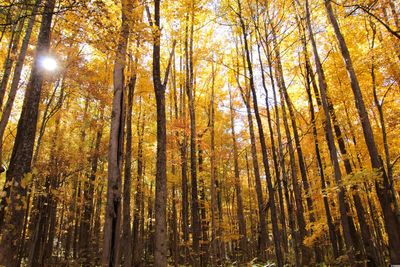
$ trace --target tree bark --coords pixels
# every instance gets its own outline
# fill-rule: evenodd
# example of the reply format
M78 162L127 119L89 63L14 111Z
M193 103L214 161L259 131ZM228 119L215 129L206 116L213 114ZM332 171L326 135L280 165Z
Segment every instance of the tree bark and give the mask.
M120 256L119 258L120 246L121 214L122 210L121 203L121 193L122 181L121 176L123 156L124 122L124 72L126 61L126 55L129 33L129 22L127 16L128 8L128 4L127 0L122 0L122 21L116 56L114 64L113 78L114 94L112 106L112 112L110 133L108 163L108 178L107 199L105 219L104 230L103 251L102 256L102 266L119 266Z
M393 205L393 200L391 196L390 182L385 171L377 149L371 125L364 102L360 87L353 65L352 61L345 39L341 32L330 1L324 0L325 7L327 12L328 18L333 28L349 78L354 97L357 110L362 127L364 136L371 162L372 168L376 169L383 179L383 182L377 180L375 183L377 193L384 216L385 228L388 235L391 264L400 264L400 253L398 253L398 249L400 246L400 224L397 218Z
M136 80L136 64L137 60L135 60L135 64L134 68L133 73L128 84L128 97L126 114L126 138L125 161L124 181L123 202L123 230L122 228L123 235L122 240L123 246L122 253L123 263L125 267L128 267L132 265L132 242L131 219L130 213L131 205L131 186L132 144L132 116L133 100L135 88Z
M160 20L160 0L154 0L154 11L155 27L153 49L153 82L156 99L157 113L157 139L156 180L155 207L155 241L154 262L155 266L166 267L167 265L167 229L166 207L167 203L166 199L167 195L167 184L166 163L167 157L166 152L167 138L166 134L165 89L165 84L162 84L161 80L160 65L160 39L161 35Z
M36 53L30 78L25 94L21 115L17 128L17 132L10 162L9 168L6 174L7 180L12 181L12 186L10 192L11 204L5 218L6 229L3 230L3 235L0 244L0 264L12 267L18 264L17 253L19 246L20 236L23 225L25 209L23 202L25 200L27 189L22 186L21 182L25 175L31 171L31 163L36 133L36 128L38 119L39 105L44 75L44 71L40 66L40 58L47 54L50 46L50 41L51 25L55 0L47 0L45 6L39 33L38 42L36 48Z
M190 23L190 28L188 24L186 27L185 49L186 65L186 92L188 97L188 101L190 122L190 160L191 182L191 196L192 234L192 247L194 255L192 260L193 262L193 266L199 266L199 242L201 229L200 229L198 196L197 173L196 136L196 121L195 110L194 91L193 62L192 58L193 54L193 31L194 9L194 3L192 3L190 13L187 17L186 21L189 25L189 17L191 18Z
M3 111L0 122L0 166L1 164L3 139L4 135L9 119L14 101L18 88L19 83L26 54L32 32L33 27L37 11L42 0L36 0L35 4L32 10L32 14L27 26L20 50L15 67L12 81L9 94L6 105ZM4 209L6 205L6 197L2 197L0 205L0 226L2 225L4 217ZM7 192L5 196L9 195L9 187L6 187L2 190ZM7 184L8 180L4 183Z

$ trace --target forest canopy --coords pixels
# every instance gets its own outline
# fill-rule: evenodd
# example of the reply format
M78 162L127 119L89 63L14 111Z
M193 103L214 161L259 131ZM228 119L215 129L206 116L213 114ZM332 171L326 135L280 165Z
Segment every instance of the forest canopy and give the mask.
M400 264L400 107L400 2L396 0L176 0L0 0L0 266L166 266L387 266Z

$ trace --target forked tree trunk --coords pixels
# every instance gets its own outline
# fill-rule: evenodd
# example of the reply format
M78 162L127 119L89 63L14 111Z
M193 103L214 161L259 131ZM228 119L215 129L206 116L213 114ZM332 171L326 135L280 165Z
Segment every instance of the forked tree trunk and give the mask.
M132 117L133 101L134 93L136 82L136 61L135 64L133 73L128 84L128 95L126 115L126 138L125 161L124 179L123 200L123 226L122 233L123 231L122 240L123 246L122 251L122 255L123 263L125 267L130 267L132 264L132 242L131 219L130 213L131 207L131 178L132 170L131 172L132 158Z
M102 266L119 266L119 260L121 220L121 214L122 210L121 201L122 196L121 193L122 182L121 177L123 154L124 124L124 72L126 61L126 55L129 33L129 22L127 17L128 7L127 0L122 0L122 21L115 62L113 76L114 94L112 106L112 112L110 132L108 163L108 177L107 200L105 217L103 246L102 259Z

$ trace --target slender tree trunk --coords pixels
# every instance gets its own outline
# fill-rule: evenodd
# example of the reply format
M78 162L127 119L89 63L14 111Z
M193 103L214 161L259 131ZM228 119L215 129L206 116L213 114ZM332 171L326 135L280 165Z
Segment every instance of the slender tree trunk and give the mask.
M251 143L251 152L254 174L257 199L258 207L259 223L259 227L258 240L259 241L258 248L258 254L261 258L265 256L266 242L267 244L266 237L267 232L266 227L266 219L263 198L262 188L260 175L259 166L257 158L256 143L254 130L253 119L251 114L250 103L250 97L248 92L242 92L242 97L246 107L247 117L248 122L249 126L250 139Z
M142 258L142 254L143 244L140 242L141 238L140 230L141 210L145 207L142 207L142 192L143 166L144 168L143 147L143 139L145 122L145 118L142 111L142 101L140 98L139 109L137 128L138 143L137 154L137 177L136 181L135 202L134 213L132 234L133 236L133 253L132 266L139 266L141 262Z
M248 258L249 254L247 240L247 236L246 223L244 214L244 210L242 196L242 192L240 176L239 163L239 159L235 128L235 115L233 105L232 94L229 89L230 100L231 126L233 149L234 163L235 187L237 210L237 218L239 226L239 246L241 253L241 261L246 262Z
M187 135L186 130L187 126L186 119L186 99L185 94L181 87L181 103L182 101L181 108L182 112L181 117L181 121L184 127L183 132L183 137L180 146L181 175L182 204L182 229L184 248L183 247L185 258L184 263L186 264L188 253L189 231L188 226L189 228L189 200L188 195L189 195L188 191L187 162Z
M4 69L2 77L0 84L0 111L2 110L3 102L7 87L10 76L14 61L15 55L17 52L19 43L25 20L26 19L22 19L14 24L12 28L12 32L8 48L7 56L4 65Z
M154 34L153 57L153 79L157 108L157 142L156 183L155 206L155 243L154 262L155 266L166 267L167 265L167 242L166 207L167 203L166 199L167 195L167 184L166 163L167 157L166 152L167 138L166 134L165 89L165 84L162 84L161 80L160 65L160 17L160 0L154 0L154 12L155 26L157 30Z
M312 98L311 90L309 80L309 76L312 75L308 70L307 72L307 79L306 88L308 99L310 116L311 118L312 127L314 143L315 155L316 155L318 171L320 176L321 186L324 204L325 214L327 221L329 231L329 235L333 251L333 255L336 259L339 255L339 250L337 242L338 242L336 234L330 209L329 202L326 192L326 187L325 174L321 155L319 145L317 128L316 124L316 120Z
M201 238L202 242L201 247L201 263L200 261L201 266L206 266L208 261L208 225L206 209L206 197L205 192L206 190L204 180L204 171L203 162L204 164L203 155L202 140L203 136L208 128L206 128L202 133L198 135L198 143L197 141L198 149L198 164L200 179L199 178L200 188L200 203L199 207L201 223L201 232L202 236Z
M278 189L278 193L280 212L280 216L282 236L281 241L283 245L284 249L287 254L288 250L287 241L286 225L286 221L285 210L283 202L282 186L278 161L277 152L272 124L270 108L269 107L268 92L265 79L264 69L261 56L260 45L259 40L257 40L258 44L257 45L257 49L260 66L262 81L263 88L266 96L265 96L267 116L270 138L274 167L275 170L276 182ZM271 76L272 80L271 82L272 86L275 86L273 79L273 76Z
M218 185L216 165L215 152L215 109L214 104L215 100L215 93L214 82L215 76L214 69L214 65L212 65L212 71L211 100L210 107L211 111L210 117L211 139L210 150L211 150L210 154L211 168L210 172L211 174L211 220L212 238L211 242L212 256L212 264L219 264L220 257L221 255L219 254L220 240L221 236L218 235L219 228L220 226L217 220L216 216L218 216L218 191L217 185Z
M265 140L263 128L260 115L258 109L257 98L253 76L253 72L252 65L247 37L246 29L244 21L241 15L241 10L240 1L238 1L239 7L239 16L240 24L242 29L244 46L245 46L246 58L249 75L250 87L252 95L253 103L254 110L258 127L260 141L265 172L268 191L268 197L269 203L271 210L271 218L273 230L274 241L276 258L278 266L283 266L283 261L280 242L280 238L277 219L275 199L274 198L274 191L271 177ZM265 251L263 251L261 255L265 255Z
M103 123L100 123L96 132L95 145L92 153L91 160L91 169L88 181L86 182L84 192L84 207L80 229L81 230L80 253L80 258L81 256L83 266L91 266L92 262L92 258L95 254L94 255L95 251L92 247L91 223L94 212L93 202L94 198L94 187L100 154L100 148L103 131ZM102 121L103 119L104 108L102 105L100 108L100 116L99 120Z
M190 159L191 181L191 195L192 237L193 261L193 266L199 266L199 251L200 227L198 202L197 169L196 140L196 119L195 115L194 88L193 84L194 80L193 73L192 49L193 45L193 21L194 13L193 6L191 6L191 11L186 20L189 25L189 16L192 18L190 22L190 30L188 24L186 27L185 49L186 65L186 91L188 98L190 125Z
M287 210L288 208L289 228L291 229L292 241L294 249L296 264L298 267L300 264L300 260L299 253L297 245L297 240L295 228L294 215L293 206L291 201L289 197L288 186L288 179L286 171L285 162L285 155L283 147L282 136L280 126L279 105L277 97L276 88L272 67L273 67L272 56L269 46L269 44L265 44L269 75L271 84L274 102L275 116L276 123L277 127L277 136L279 152L280 157L279 164L281 169L282 177L282 186L284 190L284 195L285 195ZM265 24L265 30L267 27Z

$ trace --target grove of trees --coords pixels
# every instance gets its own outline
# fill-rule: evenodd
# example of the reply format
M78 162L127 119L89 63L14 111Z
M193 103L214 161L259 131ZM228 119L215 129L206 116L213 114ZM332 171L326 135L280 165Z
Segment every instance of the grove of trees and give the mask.
M0 0L0 266L158 266L386 266L400 264L400 2L396 0L101 0Z

